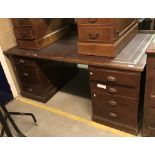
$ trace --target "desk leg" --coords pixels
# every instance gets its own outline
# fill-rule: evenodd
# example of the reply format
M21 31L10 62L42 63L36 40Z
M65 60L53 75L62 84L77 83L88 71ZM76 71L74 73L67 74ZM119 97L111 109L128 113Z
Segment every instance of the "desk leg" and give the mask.
M4 129L5 132L8 137L13 137L13 136L7 123L5 120L5 118L3 116L2 112L0 110L0 120L1 124Z

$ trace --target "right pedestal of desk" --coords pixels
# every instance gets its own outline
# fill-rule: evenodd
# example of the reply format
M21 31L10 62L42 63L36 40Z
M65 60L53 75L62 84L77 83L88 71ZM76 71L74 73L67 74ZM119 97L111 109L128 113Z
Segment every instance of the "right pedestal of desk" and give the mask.
M90 80L91 94L93 106L93 120L96 122L107 125L111 127L137 135L139 131L141 124L141 123L143 104L144 88L143 90L144 85L143 84L145 83L144 78L145 70L142 72L131 71L118 69L107 68L101 67L89 66L89 74Z

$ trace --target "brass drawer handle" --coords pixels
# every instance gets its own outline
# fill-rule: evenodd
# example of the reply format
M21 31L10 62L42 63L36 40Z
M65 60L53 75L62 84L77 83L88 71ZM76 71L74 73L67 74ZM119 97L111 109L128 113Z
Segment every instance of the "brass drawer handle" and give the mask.
M111 82L115 82L116 80L116 78L111 76L108 76L107 79L107 81Z
M109 88L108 91L110 93L114 94L118 91L114 88Z
M27 77L29 76L28 73L23 73L24 76Z
M113 100L110 100L109 103L110 106L116 106L117 104L117 102Z
M88 18L88 22L93 24L97 22L97 19L95 18Z
M99 36L98 32L97 34L90 34L92 33L88 34L90 39L93 39L94 40L98 38Z
M24 63L26 62L22 59L18 60L21 62L19 63Z
M118 117L117 116L117 114L115 113L109 113L110 116L114 118Z
M120 33L117 29L116 34L118 36L120 36Z
M32 88L28 88L28 91L31 92L33 91Z

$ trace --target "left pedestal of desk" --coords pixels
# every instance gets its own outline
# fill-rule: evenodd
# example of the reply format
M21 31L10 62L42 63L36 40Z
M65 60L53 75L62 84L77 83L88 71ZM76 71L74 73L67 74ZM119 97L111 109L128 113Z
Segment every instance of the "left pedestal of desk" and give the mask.
M15 74L19 83L20 88L21 92L21 95L28 98L43 102L47 102L67 81L77 72L77 68L75 64L71 64L56 62L47 60L37 59L29 57L10 55L9 57L13 66Z

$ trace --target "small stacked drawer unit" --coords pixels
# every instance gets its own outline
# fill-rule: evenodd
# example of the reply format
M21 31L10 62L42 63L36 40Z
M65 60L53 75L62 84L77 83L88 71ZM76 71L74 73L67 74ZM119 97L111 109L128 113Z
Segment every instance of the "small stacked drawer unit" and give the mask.
M137 20L134 18L115 18L117 19L111 18L79 18L77 19L78 29L78 54L90 55L99 56L115 57L117 53L119 53L127 44L137 33L138 27Z
M97 122L105 124L112 127L117 128L121 130L129 132L133 134L138 134L140 124L140 120L142 112L141 104L139 104L140 102L140 88L141 74L136 72L119 70L120 69L111 69L99 67L89 66L89 75L90 79L91 93L93 105L93 120Z
M19 18L15 19L12 19L13 22L15 35L18 47L20 48L31 49L39 50L49 45L59 39L63 37L69 32L70 28L70 24L71 24L73 20L72 19L54 18Z
M68 80L77 72L77 68L76 65L56 62L46 60L42 60L31 58L19 56L11 56L12 63L14 67L15 73L17 77L21 92L21 95L25 97L43 102L45 102L53 96L61 87L64 83Z

